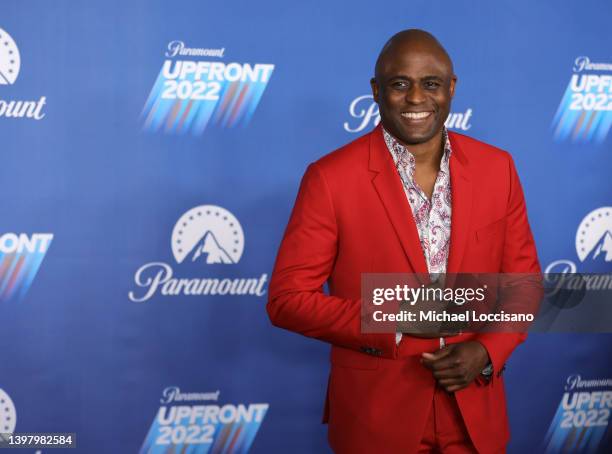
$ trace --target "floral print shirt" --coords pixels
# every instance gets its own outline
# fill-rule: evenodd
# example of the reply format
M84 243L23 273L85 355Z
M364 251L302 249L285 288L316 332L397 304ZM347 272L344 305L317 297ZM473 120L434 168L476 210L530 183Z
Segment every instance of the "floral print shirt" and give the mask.
M406 196L409 202L416 225L421 245L429 273L434 277L439 273L445 273L449 254L451 226L451 185L449 163L451 151L451 146L446 129L443 130L444 138L444 150L431 198L431 201L414 180L415 164L415 157L390 134L383 128L384 138L388 148L392 155L402 182Z

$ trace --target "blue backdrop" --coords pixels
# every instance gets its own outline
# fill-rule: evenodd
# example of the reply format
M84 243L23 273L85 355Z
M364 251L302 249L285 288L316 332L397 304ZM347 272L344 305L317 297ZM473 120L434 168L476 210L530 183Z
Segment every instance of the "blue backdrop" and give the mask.
M326 428L320 422L328 369L328 346L271 327L265 312L268 279L303 171L311 161L370 130L377 123L377 110L368 94L376 54L389 36L403 28L424 28L438 37L454 59L458 83L448 127L511 151L521 177L543 269L558 272L612 271L612 187L610 179L612 104L612 39L609 32L612 4L603 0L586 0L580 3L547 1L364 1L310 2L105 1L89 2L4 0L0 6L0 329L0 432L76 432L79 453L230 452L327 453ZM610 334L570 335L533 335L513 355L506 375L512 431L511 452L610 452L612 442L608 430L612 387L612 344Z

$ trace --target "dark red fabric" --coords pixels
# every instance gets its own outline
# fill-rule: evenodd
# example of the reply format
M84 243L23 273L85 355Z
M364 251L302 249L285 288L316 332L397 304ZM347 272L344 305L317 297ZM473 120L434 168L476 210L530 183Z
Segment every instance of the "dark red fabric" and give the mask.
M453 394L449 394L439 387L436 387L433 398L433 400L423 435L418 447L417 454L473 454L477 453L476 449L471 441L470 437Z

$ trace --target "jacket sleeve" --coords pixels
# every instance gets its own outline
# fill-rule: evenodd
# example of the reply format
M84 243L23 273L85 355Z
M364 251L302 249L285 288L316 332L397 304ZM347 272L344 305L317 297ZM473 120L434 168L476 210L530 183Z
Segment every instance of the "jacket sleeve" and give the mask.
M505 300L504 304L522 304L529 310L534 311L534 305L539 304L543 291L539 277L540 267L534 240L528 222L526 206L522 189L512 158L508 154L509 175L510 187L507 208L504 246L502 264L500 272L504 275L502 279L506 281L505 290L506 294L500 294L500 299ZM490 358L495 374L499 376L505 363L515 348L526 339L527 333L480 333L476 339L485 346ZM514 274L516 282L510 285Z
M326 295L323 291L323 286L332 272L338 251L338 226L330 190L318 164L314 163L309 166L303 178L295 204L279 250L270 284L267 311L273 325L339 346L390 358L396 354L393 334L361 334L361 301Z

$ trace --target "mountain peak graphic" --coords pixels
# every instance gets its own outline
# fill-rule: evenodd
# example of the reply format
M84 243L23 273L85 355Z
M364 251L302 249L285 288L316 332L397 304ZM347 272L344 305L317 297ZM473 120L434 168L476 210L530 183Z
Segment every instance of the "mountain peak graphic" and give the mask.
M602 235L587 257L587 259L598 261L603 261L608 262L612 261L612 233L610 230L606 230Z
M233 264L234 262L230 256L221 246L213 233L209 229L192 250L193 252L191 262L195 261L201 257L206 257L206 264L216 264L220 263L227 264Z

